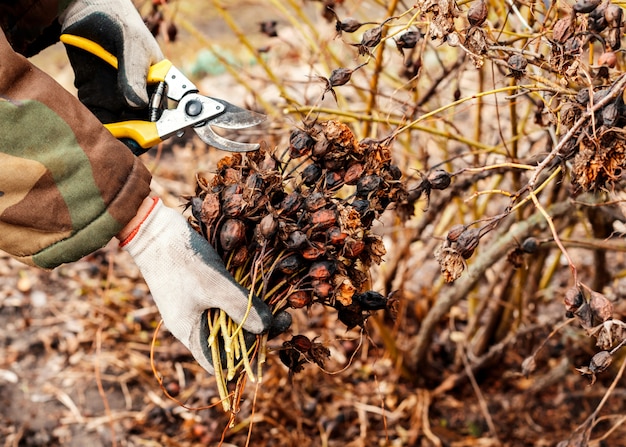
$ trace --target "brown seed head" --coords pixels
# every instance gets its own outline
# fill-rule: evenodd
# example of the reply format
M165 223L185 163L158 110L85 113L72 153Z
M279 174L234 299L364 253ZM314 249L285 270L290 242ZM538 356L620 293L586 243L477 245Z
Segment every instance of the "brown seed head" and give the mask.
M589 369L594 373L600 373L606 370L611 364L613 360L611 355L608 351L600 351L593 356L590 362Z
M451 177L449 173L444 170L438 169L437 170L430 172L427 178L429 184L432 189L440 190L444 190L450 185L451 181Z
M334 264L329 261L317 261L312 263L309 269L308 275L313 279L322 280L327 280L334 274L335 268Z
M235 219L227 219L222 226L220 233L220 246L226 251L230 251L245 243L245 233L246 229L245 225L241 220Z
M330 87L342 86L343 85L350 81L353 71L354 70L343 68L339 68L333 70L328 80Z
M602 0L578 0L572 7L575 12L580 14L584 14L589 13L599 6Z
M582 290L576 286L572 286L566 293L564 299L564 304L567 312L574 312L583 304L584 300L584 296Z
M457 241L462 233L466 230L466 226L461 224L456 224L449 230L446 237L447 241L451 243Z
M472 26L478 26L482 25L485 21L487 17L488 13L487 5L484 0L475 0L472 4L468 11L467 15L468 21Z
M474 251L477 247L479 243L480 239L480 230L468 228L459 236L456 242L456 249L461 256L465 259L471 257Z
M353 185L357 183L364 171L364 166L360 163L352 163L348 168L344 176L344 182L349 185Z
M298 290L289 295L288 300L289 304L292 308L297 309L303 308L311 304L312 300L311 292L302 290Z
M356 19L351 17L348 17L340 21L337 19L336 26L336 30L339 32L355 33L363 24Z
M365 249L365 242L361 240L355 239L349 236L344 243L344 247L343 254L348 258L355 258L359 256Z
M616 66L617 62L617 57L615 52L613 51L605 51L598 59L598 65L604 65L610 67L608 68L613 68Z
M315 140L306 132L298 129L292 132L290 136L289 147L289 153L292 158L299 158L303 156L308 154L315 145Z
M264 216L261 220L258 225L260 235L265 239L268 240L272 238L276 232L278 228L278 222L274 215L270 213Z
M337 220L337 214L335 210L327 209L321 209L316 211L310 215L310 222L316 230L325 230L336 224Z
M420 37L420 33L416 31L407 31L400 36L396 40L396 44L399 50L407 49L411 49L415 47Z

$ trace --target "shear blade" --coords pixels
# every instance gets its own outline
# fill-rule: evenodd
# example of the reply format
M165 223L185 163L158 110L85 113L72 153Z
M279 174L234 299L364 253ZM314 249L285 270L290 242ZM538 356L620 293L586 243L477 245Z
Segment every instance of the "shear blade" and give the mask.
M212 130L209 124L206 124L201 126L192 128L203 142L216 148L219 149L231 152L248 152L257 150L261 147L259 144L243 143L230 140L220 136ZM212 120L210 124L214 124Z
M232 104L227 101L216 98L210 97L210 99L223 105L224 109L224 112L210 119L210 124L219 127L229 129L241 129L255 126L266 120L266 116L262 114L241 108Z

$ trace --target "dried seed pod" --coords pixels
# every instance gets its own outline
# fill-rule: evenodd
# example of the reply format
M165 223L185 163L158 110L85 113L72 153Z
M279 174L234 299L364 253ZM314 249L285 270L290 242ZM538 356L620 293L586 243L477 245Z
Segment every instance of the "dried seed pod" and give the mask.
M324 161L324 166L327 170L332 171L338 171L344 169L346 163L345 159L341 158L325 158Z
M262 176L257 172L253 172L249 175L248 175L245 182L246 188L253 190L262 190L264 182Z
M318 259L326 253L326 249L323 243L319 242L310 242L307 246L301 249L300 253L304 259L310 261Z
M312 279L323 280L328 280L335 273L336 267L334 263L330 261L317 261L312 263L309 269L308 274Z
M466 226L461 224L456 224L449 230L446 236L447 241L451 243L456 242L464 231L466 230Z
M319 165L312 163L307 166L302 172L302 179L303 183L307 186L312 186L321 178L323 171Z
M466 229L458 238L456 242L456 249L461 256L465 259L470 258L473 254L479 243L480 239L480 229Z
M370 48L374 47L380 43L382 38L382 24L366 31L363 35L359 46Z
M235 250L229 264L233 267L238 267L245 264L248 260L250 256L248 248L246 245L242 245Z
M358 181L364 172L364 168L363 164L359 163L352 163L348 168L345 173L344 178L344 182L348 185L355 185Z
M344 178L343 180L344 172L342 171L331 171L326 174L324 184L327 190L333 190L341 187L344 183Z
M231 183L233 184L228 184L223 188L221 192L221 196L222 200L226 199L230 196L236 194L240 194L244 191L240 184L236 183Z
M245 203L244 201L243 194L232 194L226 197L225 197L222 203L222 213L227 217L238 217L242 212L245 207Z
M620 49L621 45L621 27L617 26L610 29L608 34L606 38L606 44L611 50L616 51Z
M304 264L302 259L300 255L296 254L292 254L282 259L277 265L277 269L286 275L290 276L291 275L296 274L299 270L303 268Z
M604 65L610 68L614 68L616 66L617 62L617 57L615 52L613 51L605 51L598 59L598 65Z
M340 21L338 19L336 22L336 28L337 32L342 32L353 33L357 31L363 24L356 19L351 17L348 17Z
M539 247L540 244L536 237L528 237L522 242L521 249L526 253L532 254L536 252Z
M347 233L343 232L340 228L335 226L328 229L327 234L327 239L329 244L336 245L343 245L348 235Z
M603 3L595 9L589 14L587 18L588 26L589 31L593 32L600 33L604 31L608 25L604 15L608 2Z
M564 297L564 302L565 308L567 313L572 313L579 309L584 302L584 296L582 291L579 287L576 286L569 288Z
M287 299L291 307L297 309L303 308L310 305L312 302L312 296L310 291L298 290L289 295Z
M388 167L388 171L391 176L393 180L400 180L402 177L402 172L398 166L394 165L389 165Z
M227 219L223 224L220 233L220 246L226 251L230 251L245 243L245 236L246 226L240 219Z
M278 222L274 215L270 213L264 216L261 220L258 225L258 229L259 233L265 240L269 240L275 235L278 228Z
M301 231L297 230L288 234L287 238L284 242L287 248L296 250L305 247L309 242L307 237L305 233Z
M356 258L364 251L366 246L364 241L352 238L353 237L348 237L345 242L343 248L343 254L348 258Z
M354 200L351 204L354 210L361 216L365 215L369 210L370 208L370 203L368 200L362 199L356 199L358 200Z
M599 6L602 0L578 0L572 7L576 13L585 14L589 13Z
M206 224L210 224L218 218L220 214L221 208L219 194L215 193L207 193L202 202L202 206L200 215L201 221Z
M613 304L602 294L598 292L592 291L590 293L589 305L592 311L595 318L600 322L604 322L611 319L613 315Z
M304 205L307 211L314 212L322 208L327 204L327 200L324 194L318 191L314 191L305 198Z
M379 189L382 181L380 177L375 174L362 176L357 183L357 195L361 197L367 197L371 193Z
M415 47L421 36L419 32L415 31L407 31L398 37L395 41L397 48L402 52L403 49L411 49Z
M329 209L320 209L309 216L310 223L312 224L315 230L325 230L336 224L337 220L337 214L335 210Z
M313 295L318 298L323 300L328 298L332 296L333 292L333 286L329 282L321 280L315 280L311 282L313 289Z
M305 354L309 353L313 346L313 342L307 337L303 335L296 335L288 342L290 346L302 353Z
M344 68L337 68L332 71L330 77L328 78L328 82L330 87L342 86L349 82L353 73L356 70Z
M473 26L481 26L485 21L487 19L488 11L486 2L483 0L476 0L469 9L467 14L468 22Z
M611 356L610 352L606 351L600 351L593 356L590 362L589 369L594 373L600 373L606 370L611 364L613 360L612 356Z
M623 12L621 7L613 3L609 3L604 11L604 17L609 26L613 27L613 28L622 26L621 25ZM598 1L598 0L592 0L594 1ZM587 0L588 1L593 1L591 0Z
M554 25L552 31L554 40L559 43L563 43L567 41L571 36L573 32L573 18L570 16L559 19Z
M372 291L366 291L366 292L353 295L353 299L362 309L374 311L375 310L385 309L387 306L387 298L378 292Z
M430 172L427 178L428 183L429 183L431 188L437 190L443 190L450 186L451 180L451 176L446 170L437 169L437 170Z
M331 148L331 144L327 139L323 138L319 140L318 140L314 146L312 150L312 155L315 157L322 157L328 153Z
M301 209L303 201L302 197L299 193L294 191L283 198L280 204L280 209L281 213L287 216L295 213Z
M222 178L222 182L226 185L230 185L231 186L235 185L239 188L242 188L237 184L241 181L241 176L239 170L230 167L223 169L220 173Z
M507 59L507 64L510 71L508 75L513 77L518 78L524 75L526 68L528 64L527 60L520 54L513 54Z
M292 158L299 158L307 154L311 151L315 144L315 140L306 132L298 129L293 131L290 136L289 145L289 153Z

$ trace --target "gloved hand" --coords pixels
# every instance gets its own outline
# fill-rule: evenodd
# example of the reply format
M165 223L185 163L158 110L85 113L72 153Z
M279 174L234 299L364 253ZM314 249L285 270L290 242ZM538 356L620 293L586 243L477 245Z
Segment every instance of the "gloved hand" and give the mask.
M248 308L248 291L237 283L228 272L217 254L206 240L192 229L181 214L165 206L156 198L153 207L143 221L121 244L133 258L149 287L166 326L172 334L188 348L198 363L210 373L214 372L207 343L208 336L205 311L211 308L221 308L236 322L240 324ZM272 315L267 305L253 295L251 309L243 325L244 330L254 334L262 333L270 327Z
M97 57L83 50L67 46L67 53L75 73L75 82L80 100L104 123L136 118L136 108L146 108L149 100L146 83L146 77L150 66L163 59L163 55L156 41L145 25L140 15L130 0L73 0L59 18L63 32L87 38L101 45L118 59L119 69L115 69Z

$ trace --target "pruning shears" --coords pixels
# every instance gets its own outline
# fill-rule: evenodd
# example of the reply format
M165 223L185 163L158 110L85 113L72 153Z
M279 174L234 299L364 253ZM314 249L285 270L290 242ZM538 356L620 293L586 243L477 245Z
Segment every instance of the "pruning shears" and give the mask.
M200 95L197 87L177 68L166 58L150 67L147 78L148 83L157 87L152 95L149 107L149 115L146 120L131 120L106 124L105 127L118 139L131 139L145 150L175 135L181 136L188 129L192 129L202 141L216 148L232 152L247 152L259 149L259 145L232 141L217 134L210 126L228 129L241 129L258 125L266 119L265 115L241 108L221 99ZM86 38L64 33L59 39L64 43L81 49L93 54L117 69L118 61L116 57L98 44ZM177 104L174 108L168 108L164 95Z

